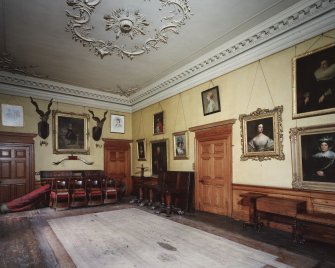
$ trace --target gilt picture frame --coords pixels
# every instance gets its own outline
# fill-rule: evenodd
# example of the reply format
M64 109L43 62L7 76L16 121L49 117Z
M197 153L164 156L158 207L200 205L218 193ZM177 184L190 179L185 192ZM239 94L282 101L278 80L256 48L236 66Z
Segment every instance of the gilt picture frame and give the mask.
M320 125L304 127L291 128L290 131L291 151L292 157L292 173L293 177L292 182L292 187L297 190L309 190L330 191L335 192L335 161L334 163L335 155L334 149L335 131L335 124L328 124L326 125Z
M111 117L111 133L117 133L124 134L125 132L125 116L123 115L112 114Z
M165 140L161 140L151 141L151 164L152 176L154 177L158 177L159 173L165 171L167 171L168 165L168 139L163 139Z
M321 115L335 112L335 98L333 97L335 94L335 43L318 49L316 49L295 57L292 59L293 71L293 118L301 118Z
M203 112L204 116L206 116L210 114L216 113L221 111L220 100L219 92L219 88L220 87L216 86L201 92L202 102Z
M137 160L140 161L146 161L146 143L145 139L139 139L135 142L137 142Z
M183 131L179 132L173 133L173 149L174 155L173 153L174 159L174 160L187 159L188 159L188 132L186 131Z
M153 116L153 134L155 135L164 134L164 112L162 111L158 113L155 113Z
M52 114L53 116L53 152L56 154L89 154L89 122L89 114L79 114L62 112L54 110Z
M283 152L283 133L282 118L283 106L278 106L273 109L261 109L259 108L255 111L247 115L243 114L239 116L241 132L241 136L242 154L240 159L244 161L250 159L260 161L275 159L280 160L284 160L285 156Z

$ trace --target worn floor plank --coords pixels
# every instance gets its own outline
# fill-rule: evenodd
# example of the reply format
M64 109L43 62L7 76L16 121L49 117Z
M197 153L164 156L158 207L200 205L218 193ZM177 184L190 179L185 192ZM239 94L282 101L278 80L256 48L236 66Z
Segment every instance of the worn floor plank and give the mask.
M154 215L136 208L54 219L49 221L50 225L78 268L80 267L124 267L222 267L292 267L279 261L278 256L246 246L219 236ZM313 263L309 262L305 267L313 267Z

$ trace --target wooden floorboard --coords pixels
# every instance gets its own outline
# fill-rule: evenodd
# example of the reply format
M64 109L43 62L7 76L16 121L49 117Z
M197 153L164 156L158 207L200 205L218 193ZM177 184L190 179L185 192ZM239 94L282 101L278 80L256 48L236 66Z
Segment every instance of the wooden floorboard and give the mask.
M81 215L92 213L96 213L133 207L138 207L135 205L130 205L126 199L122 203L86 208L80 208L62 211L58 211L48 208L44 208L32 211L0 215L0 267L74 267L72 260L47 223L48 220L63 217ZM312 259L309 263L316 267L324 268L335 267L335 247L331 245L319 242L309 241L303 245L297 244L293 242L289 234L274 230L265 228L259 232L253 228L243 229L241 222L237 222L226 217L205 213L187 213L185 216L173 215L168 220L179 222L228 239L269 253L278 256L277 261L282 262L294 267L305 267L306 257ZM153 213L149 208L139 208L149 212ZM156 217L165 217L164 214ZM168 245L161 244L162 247Z

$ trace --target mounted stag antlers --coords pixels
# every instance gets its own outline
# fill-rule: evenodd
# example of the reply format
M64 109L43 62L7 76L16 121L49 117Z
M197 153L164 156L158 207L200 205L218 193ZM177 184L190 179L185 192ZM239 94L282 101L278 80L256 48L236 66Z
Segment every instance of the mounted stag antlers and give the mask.
M30 97L31 101L31 103L35 106L36 110L36 111L40 116L41 121L38 124L38 134L41 138L46 139L49 135L49 124L46 122L48 121L51 110L52 109L50 109L52 105L53 99L51 99L48 105L48 110L45 112L39 109L38 104L34 101L32 97Z
M97 126L93 127L92 131L93 133L93 139L98 142L101 137L103 126L104 123L106 119L106 115L108 111L107 110L104 114L104 117L101 119L100 119L94 115L93 111L89 110L88 110L92 115L92 119L96 121L97 122Z

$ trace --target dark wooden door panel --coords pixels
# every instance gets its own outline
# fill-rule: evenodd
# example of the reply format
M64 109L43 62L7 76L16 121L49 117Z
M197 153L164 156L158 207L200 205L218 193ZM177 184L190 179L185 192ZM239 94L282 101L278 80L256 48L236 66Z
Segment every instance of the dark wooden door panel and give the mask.
M15 134L0 132L0 203L4 203L25 195L32 190L34 174L33 138L36 135L28 134L27 135L21 134ZM23 141L21 144L19 140L22 136ZM11 143L11 139L15 139L15 142Z

